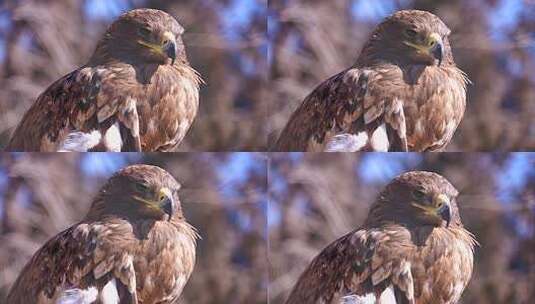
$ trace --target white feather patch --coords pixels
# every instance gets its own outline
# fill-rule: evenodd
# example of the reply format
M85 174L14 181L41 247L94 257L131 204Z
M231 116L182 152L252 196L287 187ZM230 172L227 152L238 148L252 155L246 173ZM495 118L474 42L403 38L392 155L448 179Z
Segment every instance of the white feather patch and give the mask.
M383 291L378 300L376 299L375 294L371 293L361 296L355 295L351 295L345 296L341 298L340 304L397 304L396 301L394 291L392 285L391 285Z
M367 134L365 132L361 132L355 135L353 134L339 134L330 139L327 143L324 150L326 152L357 152L361 149L367 144L368 138Z
M96 130L89 133L79 132L73 132L68 134L66 138L59 146L58 152L86 152L97 145L98 145L101 139L101 133Z
M114 123L106 132L103 141L107 151L116 152L120 152L123 144L119 126L118 123Z
M377 129L375 129L372 135L370 140L373 151L382 152L387 152L389 147L389 141L387 133L385 124L381 124Z
M88 289L73 289L65 290L56 300L55 304L91 304L97 300L98 292L97 288L93 287L89 287Z
M100 299L103 304L118 304L120 300L119 297L116 285L116 280L112 279L104 286L100 294Z
M368 294L364 296L351 295L342 297L340 303L341 304L375 304L376 302L376 297L372 294Z

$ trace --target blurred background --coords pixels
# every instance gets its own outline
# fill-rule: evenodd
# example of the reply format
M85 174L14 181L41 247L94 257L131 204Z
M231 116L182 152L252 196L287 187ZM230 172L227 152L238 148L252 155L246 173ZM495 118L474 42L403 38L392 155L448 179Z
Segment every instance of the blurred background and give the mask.
M351 66L356 60L371 31L385 17L398 10L412 8L426 10L438 15L452 30L450 38L456 63L465 71L473 83L468 89L466 114L447 150L452 151L529 151L535 149L535 29L535 1L531 0L336 0L329 1L317 0L270 0L268 16L268 38L271 43L268 58L270 65L270 89L266 96L270 115L269 122L270 128L269 142L273 143L291 115L304 98L319 84L327 78Z
M269 303L283 303L298 277L314 257L326 246L341 236L359 227L365 220L370 205L384 186L394 177L403 172L414 170L434 171L446 177L460 192L458 202L463 223L475 235L481 246L476 249L474 273L460 303L484 304L489 303L525 304L532 303L535 296L535 206L535 154L483 154L479 153L403 154L396 153L334 154L273 154L270 160L268 223L270 271Z
M180 194L187 221L197 228L202 238L198 243L196 264L192 276L185 288L181 303L209 304L224 303L267 303L267 283L266 213L267 205L266 181L267 161L264 154L246 153L227 154L219 153L141 154L127 153L117 154L109 153L61 154L29 153L15 154L1 153L0 161L0 303L4 303L9 289L23 267L34 253L51 237L83 218L93 197L106 180L118 169L133 163L142 163L158 165L171 173L183 185Z
M201 87L199 113L191 129L180 146L180 151L250 151L265 150L267 134L267 106L263 97L267 72L266 15L266 0L83 0L64 1L43 0L0 0L0 150L6 145L10 135L26 111L39 95L55 80L84 64L93 52L97 42L110 23L120 14L133 8L144 7L161 9L171 14L182 24L186 31L183 36L191 66L200 72L206 84Z

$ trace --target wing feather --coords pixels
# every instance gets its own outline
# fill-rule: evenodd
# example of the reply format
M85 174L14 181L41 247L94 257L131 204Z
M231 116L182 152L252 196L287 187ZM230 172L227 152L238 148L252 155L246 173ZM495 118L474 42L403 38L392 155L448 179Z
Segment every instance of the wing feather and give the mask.
M120 77L120 71L113 69L82 67L59 79L46 89L26 113L14 132L6 149L10 151L55 151L62 150L71 151L110 150L101 141L96 145L87 139L97 138L89 135L98 132L102 141L104 140L104 135L109 128L119 120L128 130L133 138L139 138L139 120L137 114L132 109L132 101L128 98L130 85L125 84L121 86L112 80ZM90 142L93 146L87 147Z
M409 237L401 230L392 229L383 231L376 229L365 230L361 229L345 235L329 245L314 259L303 273L294 287L286 303L290 304L305 303L337 303L371 295L379 299L382 293L391 286L398 292L411 304L414 299L414 295L412 277L410 273L410 265L407 261L410 254L410 250L399 245L399 240ZM395 250L396 254L391 254Z
M348 151L348 148L334 149L341 138L345 140L343 147L350 146L352 150L363 151L371 151L392 150L406 151L406 134L405 119L401 100L384 97L391 95L381 93L384 87L385 82L393 77L383 70L374 70L351 68L328 79L317 87L303 102L293 114L280 136L276 144L275 150L280 151ZM387 142L376 143L373 139L373 133L384 124L388 134ZM354 143L355 138L348 137L335 137L344 134L350 134L360 137L366 136L366 141L364 145Z
M132 259L132 253L125 251L120 251L116 248L125 248L125 246L117 246L117 242L127 242L126 236L122 241L119 237L127 235L128 228L120 225L90 224L81 223L62 232L47 242L32 258L24 268L11 289L8 298L8 302L16 304L29 303L46 304L57 303L70 303L78 299L87 301L95 297L95 289L99 298L105 296L101 291L113 280L117 281L114 285L119 295L127 295L131 300L123 303L137 303L135 274Z

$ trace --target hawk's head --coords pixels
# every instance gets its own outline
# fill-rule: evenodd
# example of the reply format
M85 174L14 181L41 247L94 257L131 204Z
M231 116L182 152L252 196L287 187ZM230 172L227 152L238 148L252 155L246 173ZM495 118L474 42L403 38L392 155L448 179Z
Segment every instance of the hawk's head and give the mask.
M449 65L454 64L452 53L448 38L451 31L436 15L425 11L415 10L401 10L386 18L375 30L369 42L365 47L362 53L367 59L378 60L383 60L400 64L443 65Z
M134 9L118 17L108 29L103 38L98 44L95 52L91 60L93 62L98 62L111 58L117 59L128 63L173 64L176 62L187 62L186 57L185 48L181 36L184 31L183 27L170 15L165 12L154 9Z
M368 220L368 224L381 224L386 222L390 222L413 226L426 226L445 227L461 225L460 217L456 203L456 198L459 192L443 177L435 173L420 171L414 171L401 174L390 182L381 193L378 199L371 208Z
M173 217L182 217L182 210L178 195L180 184L166 171L156 166L144 165L133 165L125 168L114 174L103 187L94 202L88 214L88 217L99 217L110 215L124 217L130 219L144 219L169 220Z

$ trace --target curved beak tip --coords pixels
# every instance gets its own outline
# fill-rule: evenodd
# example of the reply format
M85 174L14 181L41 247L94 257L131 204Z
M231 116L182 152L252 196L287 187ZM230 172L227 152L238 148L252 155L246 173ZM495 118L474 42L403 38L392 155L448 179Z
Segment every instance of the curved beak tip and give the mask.
M168 57L172 59L172 64L174 64L176 59L176 45L175 43L170 41L165 45L163 50Z
M443 42L438 42L433 49L432 52L433 57L435 57L438 61L438 66L441 66L442 60L443 62L444 52Z
M175 211L174 205L173 201L169 198L166 198L164 202L162 202L162 207L161 207L164 213L168 215L168 220L170 220L173 215Z
M451 220L451 209L449 205L445 204L437 210L438 214L442 219L446 221L446 227L449 227Z

